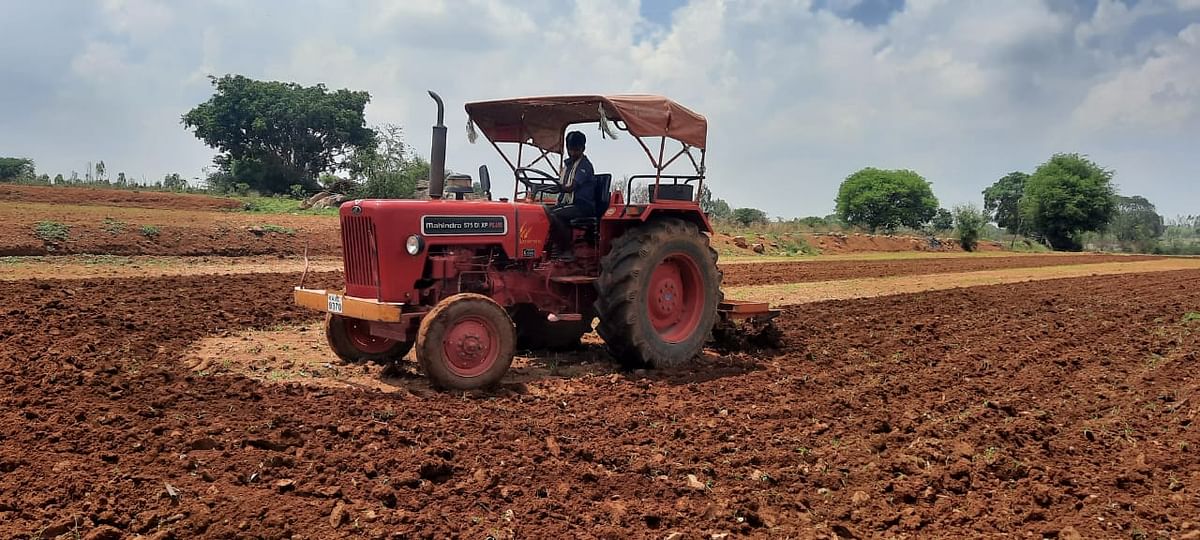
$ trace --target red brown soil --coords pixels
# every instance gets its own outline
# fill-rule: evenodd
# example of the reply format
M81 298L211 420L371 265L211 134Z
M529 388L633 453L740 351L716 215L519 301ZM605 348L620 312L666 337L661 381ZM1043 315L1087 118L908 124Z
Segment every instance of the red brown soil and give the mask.
M262 214L216 211L146 209L129 207L0 202L0 256L63 255L71 254L219 256L270 255L300 255L307 244L310 255L337 255L341 253L337 219L333 216ZM48 241L37 236L36 225L42 221L50 221L68 225L69 231L65 241ZM156 235L143 235L142 226L154 227ZM156 193L170 197L183 197L178 195Z
M234 199L215 197L206 195L173 193L150 191L136 191L127 189L53 186L33 186L6 184L0 184L0 201L77 205L84 205L184 210L227 210L241 208L242 203Z
M1130 262L1160 259L1163 257L1082 254L1078 255L1034 255L1006 257L902 259L888 260L808 260L804 261L731 264L722 266L725 286L763 285L877 277L963 272L1011 268L1024 268L1114 262Z
M670 372L596 374L567 380L572 390L553 397L530 395L520 383L483 396L417 391L394 394L259 383L234 376L201 377L179 363L188 344L202 336L316 319L288 303L294 274L0 282L0 485L0 537L54 537L62 533L158 534L160 538L236 537L382 538L392 533L414 537L551 537L664 538L677 531L692 539L728 532L755 537L973 537L1006 533L1042 536L1127 537L1179 536L1195 519L1200 480L1195 422L1200 406L1196 361L1200 325L1184 316L1200 307L1200 270L1039 282L796 306L780 320L792 348L778 357L710 356L690 367ZM337 276L323 273L310 283L333 285Z

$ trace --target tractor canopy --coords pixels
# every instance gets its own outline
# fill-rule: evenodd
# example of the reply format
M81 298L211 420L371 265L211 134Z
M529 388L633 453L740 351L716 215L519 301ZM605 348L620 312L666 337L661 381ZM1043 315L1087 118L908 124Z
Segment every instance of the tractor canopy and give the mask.
M663 137L677 140L685 146L704 150L706 145L707 123L705 117L663 96L644 94L618 94L529 97L474 102L466 104L465 108L471 120L492 143L530 144L545 152L561 153L566 128L572 124L600 122L603 130L610 123L638 138L645 137Z

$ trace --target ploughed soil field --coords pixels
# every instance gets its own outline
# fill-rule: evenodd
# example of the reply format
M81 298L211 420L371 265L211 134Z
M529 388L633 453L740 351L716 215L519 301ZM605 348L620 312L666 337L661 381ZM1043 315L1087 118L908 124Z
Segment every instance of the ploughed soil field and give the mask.
M625 373L607 365L541 381L509 382L493 393L433 393L416 377L395 392L255 380L189 369L180 359L191 344L203 338L297 325L319 328L315 316L290 305L297 273L0 281L0 537L312 538L461 537L637 538L814 537L828 538L1025 536L1059 538L1188 538L1200 536L1199 383L1196 360L1200 322L1200 271L1190 270L1034 282L792 306L779 319L788 345L779 352L706 357L683 369ZM337 286L337 273L309 275L309 286Z

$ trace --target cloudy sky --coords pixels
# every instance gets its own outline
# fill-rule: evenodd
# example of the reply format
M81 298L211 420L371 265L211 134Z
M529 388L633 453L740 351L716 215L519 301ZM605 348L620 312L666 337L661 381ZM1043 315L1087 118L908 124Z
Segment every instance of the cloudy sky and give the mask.
M86 162L104 160L110 170L153 181L172 171L197 178L214 154L180 125L179 116L212 93L207 76L230 73L369 91L368 123L399 123L416 149L426 154L433 109L423 90L436 89L449 102L450 168L471 172L482 162L496 170L503 165L487 144L468 145L463 134L465 101L530 94L647 92L666 94L709 118L709 175L715 192L736 206L755 206L785 217L830 213L839 181L860 167L911 168L930 180L943 206L981 200L980 189L1012 170L1030 171L1054 152L1083 152L1115 173L1122 193L1146 195L1166 215L1200 212L1200 0L614 0L240 1L179 2L138 0L28 2L0 0L0 154L31 157L43 173L83 172ZM646 163L629 137L602 142L593 128L588 149L598 169L620 175L643 172Z

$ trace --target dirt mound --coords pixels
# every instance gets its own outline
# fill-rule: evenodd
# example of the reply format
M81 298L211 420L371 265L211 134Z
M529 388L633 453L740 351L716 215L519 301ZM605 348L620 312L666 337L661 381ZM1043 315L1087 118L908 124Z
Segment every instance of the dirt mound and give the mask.
M872 252L928 251L935 252L960 252L964 250L955 238L940 238L865 234L857 233L813 233L802 235L811 246L820 250L822 254L838 254ZM1001 251L1004 245L993 241L979 241L976 251Z
M311 255L336 255L341 253L337 218L332 216L265 214L187 210L169 210L126 207L31 203L0 202L0 256L59 255L73 254L221 256L270 255L300 255L307 245ZM48 223L57 229L48 234L40 228Z
M1131 262L1160 259L1164 257L1084 254L1080 255L1049 255L1005 256L970 258L944 258L877 260L807 260L792 262L777 262L734 264L722 266L725 286L763 285L783 283L795 283L876 277L946 273L1012 268L1023 268L1115 262Z
M242 203L236 200L205 195L148 191L137 191L125 189L56 186L36 186L0 184L0 201L26 202L58 204L193 210L225 210L241 208Z

